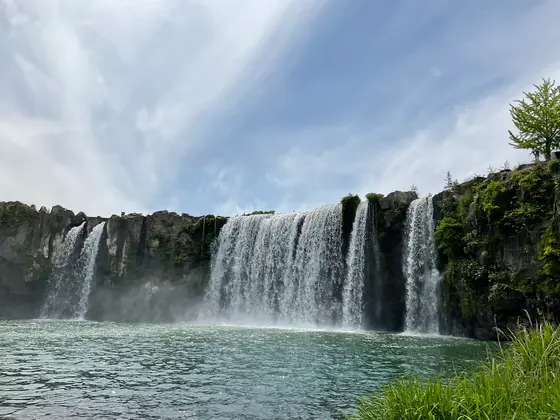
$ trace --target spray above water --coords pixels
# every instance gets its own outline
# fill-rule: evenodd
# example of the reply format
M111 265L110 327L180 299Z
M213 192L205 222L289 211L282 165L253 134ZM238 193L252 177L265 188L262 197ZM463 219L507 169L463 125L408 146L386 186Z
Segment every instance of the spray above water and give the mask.
M405 330L409 332L435 334L439 334L439 310L438 312L441 275L437 268L437 258L434 235L433 206L433 200L431 196L427 196L415 200L411 203L407 215L404 249L403 271L406 278L406 309Z

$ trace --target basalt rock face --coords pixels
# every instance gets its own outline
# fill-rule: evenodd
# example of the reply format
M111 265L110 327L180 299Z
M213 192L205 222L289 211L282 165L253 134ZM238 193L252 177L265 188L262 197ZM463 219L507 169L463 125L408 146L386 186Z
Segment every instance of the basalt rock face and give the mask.
M496 338L495 326L502 329L513 328L519 321L528 322L527 313L533 320L545 318L552 321L560 317L560 251L558 201L559 184L558 161L548 164L526 165L513 171L506 170L491 174L486 178L478 177L466 183L450 186L446 191L434 196L434 214L436 225L436 243L439 249L440 264L443 274L441 324L443 332L483 339Z
M45 292L48 278L54 262L57 258L65 231L70 227L81 224L84 220L81 215L76 216L72 212L56 205L49 213L44 207L37 211L34 207L30 207L18 202L2 202L0 206L0 318L24 318L37 315Z
M378 262L375 255L373 245L371 241L367 247L366 280L364 287L366 315L366 320L370 326L376 329L385 329L393 331L401 331L404 325L406 282L402 269L403 241L407 211L410 203L418 197L416 193L411 191L406 192L396 191L370 203L370 215L366 229L371 232L376 232L379 247ZM380 313L377 317L381 321L380 325L376 325L371 321L376 318L374 314L378 309L376 305L380 305ZM378 293L382 296L381 300L375 298ZM379 267L374 267L376 262Z
M210 216L200 217L164 212L157 212L148 216L137 214L114 216L109 218L91 217L56 206L50 212L43 208L38 211L33 207L17 202L1 202L0 207L0 318L31 318L38 317L48 289L51 272L59 257L64 237L71 228L85 222L84 237L79 239L82 243L88 233L101 222L106 222L99 247L93 286L87 317L91 319L121 321L169 321L187 316L193 309L189 302L199 301L209 274L210 244L225 222L225 218Z
M137 214L120 217L112 216L106 223L106 240L101 243L97 277L99 286L91 294L89 318L99 320L162 322L192 319L195 315L209 277L209 266L212 242L226 222L225 218L212 216L195 217L162 211L145 217Z

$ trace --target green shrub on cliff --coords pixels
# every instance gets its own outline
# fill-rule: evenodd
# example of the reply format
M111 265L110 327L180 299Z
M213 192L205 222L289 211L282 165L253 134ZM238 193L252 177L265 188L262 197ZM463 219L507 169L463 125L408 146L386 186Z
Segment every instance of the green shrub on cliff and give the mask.
M437 247L446 257L451 258L458 256L463 252L462 240L463 236L463 226L457 219L450 217L444 217L440 222L435 232L435 239Z
M384 199L384 195L380 193L375 193L371 192L366 194L366 198L370 203L374 203L379 202L383 197Z
M0 205L0 228L5 227L9 227L14 228L26 222L32 222L39 217L39 213L32 207L19 202L2 202Z
M437 202L440 213L439 222L436 226L435 237L443 273L442 302L444 310L468 330L483 322L494 325L495 320L505 322L533 302L544 310L542 297L560 297L560 239L556 230L555 197L560 191L560 184L555 165L536 164L529 167L525 166L514 171L505 171L493 174L484 180L478 179L474 182L461 184L452 190L445 191Z
M341 201L340 201L343 207L343 209L346 207L356 207L360 204L361 200L359 196L357 195L349 194L346 196L342 197Z
M437 379L426 382L418 379L403 379L384 387L382 391L359 401L356 415L347 418L358 420L399 420L440 419L457 420L558 419L560 411L560 329L549 324L545 323L531 330L522 328L517 334L507 333L512 342L500 348L497 354L490 353L488 361L480 364L471 373L465 372L449 379Z
M539 258L543 263L543 272L546 276L550 276L560 278L560 242L554 225L551 223L541 237L539 253Z
M502 218L507 208L508 192L508 187L505 181L491 181L482 188L480 192L482 210L483 210L490 221L497 221Z

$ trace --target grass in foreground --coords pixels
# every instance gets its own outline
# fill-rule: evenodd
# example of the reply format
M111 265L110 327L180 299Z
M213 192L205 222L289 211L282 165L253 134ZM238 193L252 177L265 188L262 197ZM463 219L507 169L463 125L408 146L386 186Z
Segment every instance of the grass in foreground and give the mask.
M507 419L524 420L560 419L560 329L544 322L533 329L522 329L514 334L510 332L511 342L501 347L499 352L477 367L474 372L462 374L452 379L431 381L427 383L414 379L401 380L384 387L382 392L360 400L356 415L348 418L358 420L401 420L436 419L479 420Z

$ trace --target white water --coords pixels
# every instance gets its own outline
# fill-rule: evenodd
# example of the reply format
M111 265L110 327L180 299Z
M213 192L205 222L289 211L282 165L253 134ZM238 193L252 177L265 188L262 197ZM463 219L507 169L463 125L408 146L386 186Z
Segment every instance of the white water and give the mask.
M67 293L70 287L68 283L69 277L69 271L72 265L72 259L76 246L85 226L85 221L81 225L71 228L67 234L62 244L57 262L53 269L49 283L50 289L45 303L41 311L40 318L53 318L61 315L68 303L68 298Z
M405 332L414 333L439 334L439 318L438 313L441 276L437 268L437 258L434 235L433 202L431 195L414 200L409 207L407 215L404 249L403 271L407 281L406 288L406 307Z
M211 277L205 300L206 308L203 318L224 322L294 325L330 325L341 312L340 303L334 299L335 289L342 276L342 207L338 204L321 207L308 212L271 215L238 216L230 219L220 232L217 249L212 262Z
M342 325L347 327L358 328L363 327L363 300L365 273L366 257L366 241L367 235L366 228L368 213L368 205L369 201L365 200L360 203L357 209L353 224L346 264L347 268L346 277L342 297Z
M74 318L83 319L87 311L89 298L91 290L91 286L95 270L95 264L98 252L100 242L105 224L105 222L101 222L100 224L96 225L86 239L83 246L80 257L77 264L77 277L82 283L78 303L74 314Z

